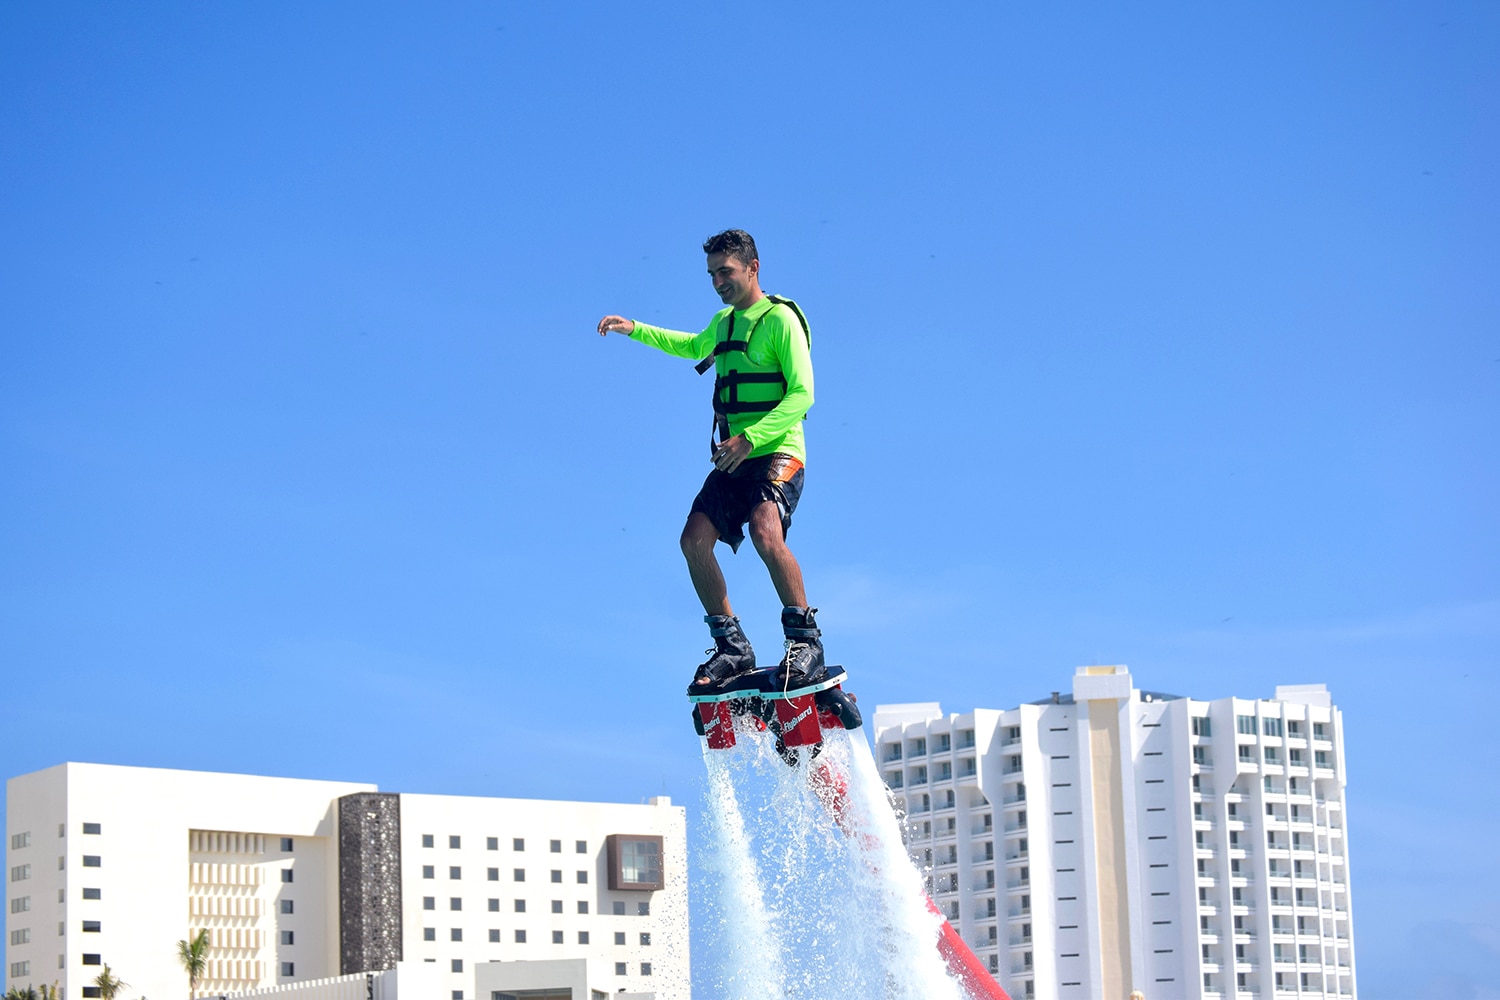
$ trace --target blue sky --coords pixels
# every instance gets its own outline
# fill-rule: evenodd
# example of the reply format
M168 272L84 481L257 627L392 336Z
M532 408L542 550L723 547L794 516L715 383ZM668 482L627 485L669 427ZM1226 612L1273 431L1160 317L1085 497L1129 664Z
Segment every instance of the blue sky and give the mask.
M1483 845L1498 818L1494 721L1500 629L1500 196L1500 7L1444 3L1095 6L768 5L8 4L0 9L0 649L11 735L0 755L7 776L70 759L376 781L387 790L630 799L666 792L697 808L702 771L680 690L707 641L675 542L688 503L706 471L707 385L684 364L591 328L605 311L698 330L716 307L697 245L712 231L739 225L758 237L767 289L797 298L812 321L818 400L810 418L808 487L792 533L829 646L865 703L939 699L947 708L1006 707L1065 687L1076 664L1127 662L1142 686L1205 698L1268 695L1276 683L1327 682L1346 715L1357 961L1366 998L1500 996L1500 866ZM766 656L778 645L775 598L749 550L725 563L737 609Z

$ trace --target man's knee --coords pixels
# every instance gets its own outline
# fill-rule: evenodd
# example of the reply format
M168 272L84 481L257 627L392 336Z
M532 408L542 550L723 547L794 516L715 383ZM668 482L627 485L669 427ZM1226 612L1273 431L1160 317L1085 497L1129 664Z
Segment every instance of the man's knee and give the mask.
M701 558L711 553L718 538L718 532L706 516L695 513L688 518L680 537L680 546L684 555L690 559Z
M784 547L785 539L779 511L774 503L764 503L756 507L749 522L748 532L758 552L764 554Z

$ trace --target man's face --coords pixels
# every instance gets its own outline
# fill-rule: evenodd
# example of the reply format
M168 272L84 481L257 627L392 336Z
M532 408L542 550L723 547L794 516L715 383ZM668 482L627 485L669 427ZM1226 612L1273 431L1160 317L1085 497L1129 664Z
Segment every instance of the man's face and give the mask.
M758 261L752 261L748 266L735 257L724 253L713 253L707 257L707 268L715 289L724 303L737 307L743 306L752 294L758 272Z

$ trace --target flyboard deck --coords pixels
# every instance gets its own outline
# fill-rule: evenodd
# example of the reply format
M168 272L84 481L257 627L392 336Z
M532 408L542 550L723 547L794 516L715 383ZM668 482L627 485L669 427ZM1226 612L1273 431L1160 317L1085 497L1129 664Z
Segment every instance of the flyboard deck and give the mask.
M711 749L727 749L735 745L735 719L749 716L757 730L770 729L777 740L777 750L790 764L795 762L794 748L808 746L816 755L824 728L856 729L862 721L853 697L843 691L841 685L848 675L841 666L829 666L829 677L820 683L799 688L783 689L774 684L776 668L763 668L740 677L726 689L700 695L689 694L687 699L694 704L693 716L695 731L706 738Z

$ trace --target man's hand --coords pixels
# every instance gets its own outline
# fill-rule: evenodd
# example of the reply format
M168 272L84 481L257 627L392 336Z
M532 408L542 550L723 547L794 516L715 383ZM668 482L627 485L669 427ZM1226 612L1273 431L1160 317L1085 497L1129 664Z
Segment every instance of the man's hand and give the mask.
M732 473L751 453L753 446L743 434L737 434L722 443L713 455L713 463L716 468L726 473Z
M635 328L635 324L633 320L617 315L606 315L598 323L597 330L600 336L605 336L611 331L621 333L628 336L632 334Z

